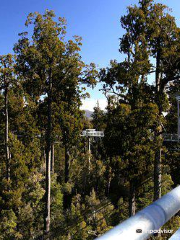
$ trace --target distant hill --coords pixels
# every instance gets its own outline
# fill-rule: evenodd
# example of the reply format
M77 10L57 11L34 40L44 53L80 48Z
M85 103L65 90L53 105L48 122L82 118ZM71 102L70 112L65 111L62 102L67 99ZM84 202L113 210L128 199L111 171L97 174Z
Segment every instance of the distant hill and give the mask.
M91 118L93 111L87 110L83 110L85 111L85 115L87 118Z

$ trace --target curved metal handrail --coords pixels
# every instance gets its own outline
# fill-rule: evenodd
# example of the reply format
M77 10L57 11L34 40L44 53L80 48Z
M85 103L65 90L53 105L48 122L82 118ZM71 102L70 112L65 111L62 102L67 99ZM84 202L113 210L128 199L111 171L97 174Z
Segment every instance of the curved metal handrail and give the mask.
M165 195L160 199L152 203L152 204L140 211L135 215L118 225L100 237L95 239L98 240L144 240L151 236L154 232L155 230L157 231L173 216L180 210L180 186L179 186L174 189Z

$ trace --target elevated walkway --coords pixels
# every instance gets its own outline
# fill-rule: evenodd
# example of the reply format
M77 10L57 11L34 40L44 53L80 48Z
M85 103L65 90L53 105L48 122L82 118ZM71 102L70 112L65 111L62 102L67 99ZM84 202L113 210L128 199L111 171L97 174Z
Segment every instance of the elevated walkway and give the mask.
M178 134L172 134L164 133L163 136L163 140L167 142L179 142L180 139L178 138Z

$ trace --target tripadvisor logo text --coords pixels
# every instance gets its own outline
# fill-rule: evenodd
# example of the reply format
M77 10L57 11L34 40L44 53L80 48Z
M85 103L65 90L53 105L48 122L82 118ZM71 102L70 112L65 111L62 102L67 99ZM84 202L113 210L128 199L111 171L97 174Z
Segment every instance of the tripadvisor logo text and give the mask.
M146 233L153 234L162 233L160 234L165 233L173 233L173 230L165 229L160 229L158 230L149 230L145 231ZM136 233L143 233L142 229L136 229Z

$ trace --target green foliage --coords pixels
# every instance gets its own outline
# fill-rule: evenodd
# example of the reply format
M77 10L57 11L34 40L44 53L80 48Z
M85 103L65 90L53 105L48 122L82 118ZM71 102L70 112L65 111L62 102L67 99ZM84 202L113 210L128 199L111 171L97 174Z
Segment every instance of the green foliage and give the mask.
M158 150L162 148L162 194L166 194L173 187L180 183L179 174L179 151L171 151L172 144L163 144L162 133L165 129L172 133L176 131L175 121L177 109L173 95L179 91L179 30L167 7L161 4L157 4L152 0L141 0L138 5L128 7L127 14L121 18L121 24L125 31L124 35L120 39L120 52L126 55L123 62L111 61L109 68L99 70L99 78L103 85L103 89L108 101L106 111L101 110L98 103L92 115L92 119L85 119L84 112L80 110L82 98L88 95L82 84L94 87L96 83L97 73L95 64L86 65L81 58L80 52L82 43L80 37L76 36L71 40L66 41L66 20L60 17L56 22L54 12L48 10L42 15L37 12L29 14L26 23L29 32L21 33L19 41L15 45L14 49L16 56L8 55L0 56L0 156L0 225L0 239L33 239L43 235L47 177L47 155L51 162L51 229L50 234L53 239L91 240L105 232L128 217L130 211L142 209L153 201L154 183L153 177L154 171L154 160ZM105 131L105 137L99 140L95 138L91 140L91 155L87 149L87 139L81 137L81 131L88 128ZM176 229L179 223L179 217L175 216L165 227ZM155 72L155 84L149 82L149 76ZM54 168L53 163L52 146L54 146ZM8 148L10 152L10 157L5 156ZM161 112L168 111L165 118ZM4 136L8 131L8 142ZM166 85L174 78L173 84ZM179 148L179 142L173 148ZM4 101L8 97L8 104ZM9 170L10 176L6 177Z
M10 239L10 240L15 238L18 237L17 239L20 239L16 234L17 218L13 210L3 210L1 211L0 224L0 239Z

